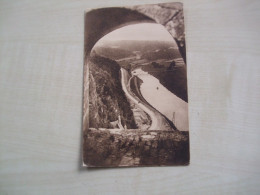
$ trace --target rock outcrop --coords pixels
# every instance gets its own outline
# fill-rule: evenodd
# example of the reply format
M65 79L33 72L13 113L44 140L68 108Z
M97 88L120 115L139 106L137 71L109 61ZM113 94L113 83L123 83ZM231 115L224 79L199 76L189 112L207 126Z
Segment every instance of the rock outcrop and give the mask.
M120 78L120 66L113 60L96 55L90 56L89 65L89 73L90 71L89 80L89 108L91 112L89 114L89 127L100 128L120 128L121 125L133 129L137 128L134 119L133 113L130 107L130 105L122 89ZM115 125L115 121L118 121L118 125L119 126Z

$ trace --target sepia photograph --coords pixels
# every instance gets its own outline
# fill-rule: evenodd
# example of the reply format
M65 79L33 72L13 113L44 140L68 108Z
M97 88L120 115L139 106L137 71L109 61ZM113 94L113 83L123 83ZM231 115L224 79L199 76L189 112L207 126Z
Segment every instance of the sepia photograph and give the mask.
M83 165L90 167L119 167L189 165L189 133L188 110L187 69L183 7L182 3L165 3L163 4L141 5L129 7L116 7L95 9L87 11L85 15L85 41L83 119Z
M31 0L0 0L0 195L82 195L223 195L260 195L260 24L260 0L176 0L184 3L161 0L73 0Z

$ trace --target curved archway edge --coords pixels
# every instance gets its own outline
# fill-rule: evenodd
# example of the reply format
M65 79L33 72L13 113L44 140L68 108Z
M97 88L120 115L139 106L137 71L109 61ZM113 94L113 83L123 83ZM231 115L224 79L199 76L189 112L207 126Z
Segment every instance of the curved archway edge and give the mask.
M97 41L110 32L119 28L130 24L143 23L143 22L150 23L155 23L162 24L174 38L179 48L179 50L185 62L186 62L185 47L185 42L183 28L182 26L182 32L176 35L176 31L178 32L180 28L178 25L173 25L171 24L174 17L177 17L178 14L183 14L179 12L183 9L175 9L168 17L164 17L156 18L156 14L152 17L153 14L145 14L140 12L145 12L141 8L137 6L138 7L126 8L105 8L92 10L86 13L85 18L85 56L87 57Z

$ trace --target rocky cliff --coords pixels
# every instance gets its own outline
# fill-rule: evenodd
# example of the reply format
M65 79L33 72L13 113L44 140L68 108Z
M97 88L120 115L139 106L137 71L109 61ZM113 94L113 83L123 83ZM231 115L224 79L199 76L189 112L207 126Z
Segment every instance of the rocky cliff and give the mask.
M120 66L114 61L107 58L101 57L97 55L90 56L89 65L89 111L89 127L98 128L120 128L116 125L120 115L122 125L128 128L137 128L134 119L133 113L127 100L122 88L120 80Z

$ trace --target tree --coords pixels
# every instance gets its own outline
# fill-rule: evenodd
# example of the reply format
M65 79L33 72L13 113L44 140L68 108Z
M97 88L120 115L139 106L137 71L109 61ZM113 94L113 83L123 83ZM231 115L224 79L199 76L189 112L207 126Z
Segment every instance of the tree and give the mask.
M175 66L176 65L174 61L172 61L167 70L173 70Z

